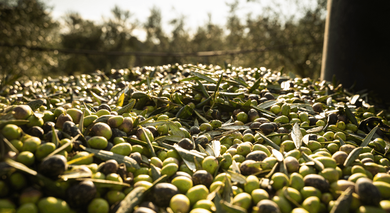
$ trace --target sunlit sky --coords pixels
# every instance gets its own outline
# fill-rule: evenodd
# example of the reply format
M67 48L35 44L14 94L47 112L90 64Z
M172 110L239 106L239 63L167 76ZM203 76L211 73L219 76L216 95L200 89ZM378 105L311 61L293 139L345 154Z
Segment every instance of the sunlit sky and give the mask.
M208 13L212 14L211 19L212 23L217 24L221 26L226 24L229 11L229 6L225 3L231 3L235 0L177 0L145 0L141 1L131 0L44 0L47 5L52 7L52 15L55 19L59 19L69 12L77 12L85 19L92 20L98 23L102 21L102 17L112 17L110 10L116 5L125 10L129 10L132 15L133 13L132 20L137 20L141 23L145 23L150 13L150 9L154 6L161 9L162 17L162 22L165 32L171 32L172 28L169 24L169 21L180 16L185 16L185 27L190 33L194 33L198 26L204 26L208 21ZM255 17L262 13L262 8L274 0L267 0L255 1L239 0L239 5L237 13L244 23L247 14L250 13ZM141 40L144 35L143 31L137 29L135 32Z

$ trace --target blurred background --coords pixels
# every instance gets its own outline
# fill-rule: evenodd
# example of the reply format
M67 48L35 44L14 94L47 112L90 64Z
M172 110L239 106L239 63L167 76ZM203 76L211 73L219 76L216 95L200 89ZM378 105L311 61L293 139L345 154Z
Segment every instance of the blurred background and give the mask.
M70 0L66 1L56 0L0 0L0 73L7 75L35 77L90 73L96 70L108 71L114 69L171 64L197 63L223 65L228 63L234 66L251 67L266 67L278 71L283 68L285 72L291 72L303 77L319 78L320 74L326 14L326 0L200 0L196 1L154 0L139 2L134 1Z

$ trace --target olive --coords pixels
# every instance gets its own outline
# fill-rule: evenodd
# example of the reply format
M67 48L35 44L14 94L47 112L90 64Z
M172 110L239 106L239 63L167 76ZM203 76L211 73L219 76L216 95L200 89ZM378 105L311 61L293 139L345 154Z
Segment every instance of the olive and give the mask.
M240 168L240 170L243 175L251 175L261 171L260 164L260 163L253 160L245 160L241 163Z
M76 135L81 134L80 130L79 129L75 124L75 123L71 121L67 121L63 123L62 131L67 134L73 137L78 136Z
M327 180L323 177L321 175L315 174L309 174L305 176L304 179L305 186L312 186L318 189L323 192L328 191L329 189L329 184Z
M266 135L267 135L275 131L275 126L271 123L264 123L260 125L259 129Z
M44 134L44 130L39 126L31 126L27 131L28 134L32 136L39 137L37 138L42 138L42 137Z
M142 202L139 206L139 207L143 207L148 208L156 212L158 212L158 208L153 202L147 201Z
M99 171L106 175L112 173L116 173L119 167L119 166L116 160L113 159L109 159L111 160L108 160L99 165L98 170Z
M199 134L200 132L200 130L198 126L193 126L189 129L191 130L189 131L191 135Z
M98 108L98 110L105 109L109 111L110 113L111 111L111 107L107 104L101 104Z
M47 133L53 129L51 128L55 126L55 123L50 121L47 122L45 122L42 126L41 128L44 130L44 133Z
M180 193L176 186L172 184L168 183L157 183L153 188L151 192L151 200L158 206L165 207L169 206L170 201L173 196Z
M194 172L192 176L193 184L194 185L206 185L204 186L209 187L213 181L213 177L210 173L205 170L198 170Z
M61 129L63 128L63 124L67 121L72 121L73 123L73 120L71 116L67 114L60 114L57 119L56 123L56 127Z
M272 200L264 199L257 203L257 208L258 208L257 212L260 213L281 213L281 212L278 205L273 201Z
M112 131L110 127L110 126L105 123L99 122L98 122L94 124L91 130L92 135L97 136L102 136L106 138L108 141L112 136Z
M88 180L85 180L68 188L67 193L67 202L68 200L70 206L75 208L84 207L94 198L95 198L97 191L95 186L93 182Z
M246 155L246 160L262 161L269 156L263 151L257 150L255 151L253 151Z
M29 105L18 105L13 108L13 116L15 119L19 119L24 120L26 119L34 113Z
M185 138L181 139L178 143L179 146L185 149L190 150L194 149L195 147L193 141L188 138Z

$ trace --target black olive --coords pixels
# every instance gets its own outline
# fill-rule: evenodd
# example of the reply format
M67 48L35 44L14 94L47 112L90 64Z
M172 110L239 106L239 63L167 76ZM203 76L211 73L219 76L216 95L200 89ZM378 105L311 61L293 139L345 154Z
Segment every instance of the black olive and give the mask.
M198 185L202 184L206 186L207 187L209 187L213 181L213 177L210 173L205 170L197 170L197 171L193 173L192 177L193 183L194 185Z
M184 149L190 150L194 149L194 146L195 148L193 141L188 138L185 138L181 139L178 143L178 145Z
M76 208L83 207L87 206L92 199L95 198L97 191L95 186L93 182L91 181L85 180L81 182L68 188L67 193L67 200L70 206Z
M151 195L151 198L152 202L159 206L164 207L170 206L169 205L170 201L173 196L179 193L179 191L175 185L168 183L157 183L153 188L150 195Z
M59 175L62 175L67 169L67 162L66 158L62 155L54 155L46 158L44 158L39 167L39 172L45 176L50 178L53 179L57 179Z

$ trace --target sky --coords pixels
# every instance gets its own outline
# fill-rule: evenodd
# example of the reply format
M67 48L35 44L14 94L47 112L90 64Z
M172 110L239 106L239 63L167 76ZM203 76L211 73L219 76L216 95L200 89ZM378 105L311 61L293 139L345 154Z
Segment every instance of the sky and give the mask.
M150 9L154 6L161 9L162 17L162 24L166 32L171 32L172 28L169 24L169 21L180 16L185 16L185 27L189 30L190 34L195 32L198 26L204 26L208 21L208 13L211 13L211 22L221 26L226 24L229 8L226 3L231 3L235 0L159 0L145 0L141 1L131 0L46 0L44 1L47 5L52 7L52 15L55 19L59 19L69 12L77 12L85 19L92 20L98 23L102 21L102 17L112 17L110 11L115 5L119 6L122 10L129 10L133 15L132 20L137 19L140 23L144 23L150 14ZM276 0L267 0L255 1L239 0L239 6L237 14L244 22L245 20L246 14L251 13L255 17L261 14L263 6L270 2ZM142 41L145 34L142 30L135 30L133 33L137 35Z

